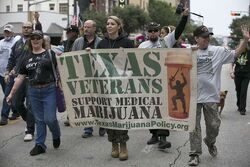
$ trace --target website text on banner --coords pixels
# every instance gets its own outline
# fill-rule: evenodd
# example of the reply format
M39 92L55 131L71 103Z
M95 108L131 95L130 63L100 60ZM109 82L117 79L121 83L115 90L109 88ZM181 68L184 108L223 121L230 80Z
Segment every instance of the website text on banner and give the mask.
M94 49L90 52L82 51L70 52L57 57L58 65L61 76L62 84L66 102L68 115L72 127L84 126L86 127L98 125L105 128L116 129L168 129L175 130L190 131L194 129L195 121L197 80L196 79L196 60L191 50L187 49L124 49Z

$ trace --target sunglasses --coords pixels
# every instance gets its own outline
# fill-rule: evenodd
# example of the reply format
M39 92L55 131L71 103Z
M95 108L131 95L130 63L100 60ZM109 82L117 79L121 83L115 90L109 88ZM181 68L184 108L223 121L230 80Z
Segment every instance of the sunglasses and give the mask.
M24 26L21 28L26 29L32 29L32 27L30 26Z
M43 38L39 36L31 36L30 39L33 40L41 40Z
M156 32L160 31L157 29L151 29L153 30L148 30L149 33Z

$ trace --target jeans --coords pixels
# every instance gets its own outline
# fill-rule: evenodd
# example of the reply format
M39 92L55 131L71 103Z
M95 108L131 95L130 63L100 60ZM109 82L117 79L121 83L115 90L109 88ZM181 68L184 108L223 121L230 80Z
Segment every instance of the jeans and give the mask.
M21 116L24 121L26 121L26 127L27 129L26 134L34 134L35 128L35 120L32 111L30 101L28 86L28 81L27 79L20 85L19 89L16 92L13 99L13 106ZM26 107L25 104L25 97L26 99Z
M93 133L93 127L85 127L84 129L84 133L91 134Z
M29 93L31 102L31 106L33 113L35 117L36 123L37 136L36 137L36 145L39 145L45 149L46 149L45 141L47 132L46 125L48 125L50 131L51 131L53 139L57 139L61 136L59 124L56 115L56 89L55 84L50 84L49 86L42 88L37 88L30 86L29 87Z
M8 119L10 110L11 107L12 111L12 112L17 114L18 111L16 110L14 106L11 106L7 104L6 99L6 98L9 94L14 84L14 77L10 76L10 80L9 83L6 84L4 90L4 97L2 105L1 114L2 119L3 117L7 119ZM2 83L3 81L4 83L4 78L1 78L1 85Z
M5 85L4 77L2 76L0 76L0 83L2 88L3 94L5 92L5 88L6 84Z

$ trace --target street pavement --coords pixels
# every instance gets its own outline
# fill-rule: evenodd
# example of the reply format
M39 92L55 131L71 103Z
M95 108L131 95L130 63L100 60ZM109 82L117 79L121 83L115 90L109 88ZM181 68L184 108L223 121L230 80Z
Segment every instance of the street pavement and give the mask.
M107 134L103 137L99 137L98 132L98 128L94 128L93 137L85 139L81 138L82 128L76 128L66 127L62 124L66 118L66 113L59 113L58 117L61 128L62 138L61 136L62 143L59 149L55 150L52 145L52 139L51 134L48 129L47 141L46 139L47 149L45 154L32 157L28 154L34 145L34 141L28 142L23 142L25 123L20 119L14 121L10 121L8 125L0 127L0 167L186 167L189 159L188 155L189 151L189 136L187 132L182 132L172 131L168 140L172 142L172 148L164 150L158 150L157 145L147 146L146 142L151 136L148 130L137 130L129 131L130 140L128 142L129 159L126 161L121 161L110 157L111 149L111 145L107 140ZM247 112L245 116L242 116L237 112L235 92L233 80L230 79L228 69L230 68L225 64L222 74L222 90L229 90L224 110L222 114L222 122L219 135L216 143L218 150L218 157L212 158L209 154L206 146L203 142L203 155L200 157L201 161L199 167L250 167L250 91L248 90ZM203 137L205 134L204 121L202 121L203 133Z

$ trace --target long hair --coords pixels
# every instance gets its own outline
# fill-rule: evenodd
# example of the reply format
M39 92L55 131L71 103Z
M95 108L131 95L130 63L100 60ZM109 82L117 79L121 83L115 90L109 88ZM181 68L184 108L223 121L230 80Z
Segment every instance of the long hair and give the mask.
M27 42L28 42L28 48L30 51L34 51L33 50L31 42L31 39L29 38ZM42 48L46 49L45 42L44 38L43 37Z
M120 27L120 30L119 28L118 33L119 35L124 33L123 24L121 19L116 16L109 16L108 19L111 19L115 21Z

